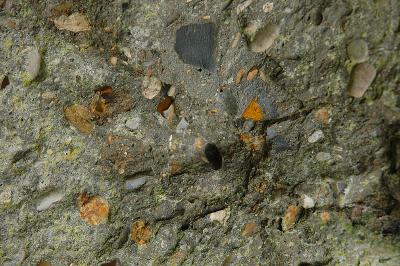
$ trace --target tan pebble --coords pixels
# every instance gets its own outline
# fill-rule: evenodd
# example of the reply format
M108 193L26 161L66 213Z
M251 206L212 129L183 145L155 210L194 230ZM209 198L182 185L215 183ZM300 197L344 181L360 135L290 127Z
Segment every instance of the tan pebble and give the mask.
M264 4L263 7L263 11L266 13L268 13L272 11L273 9L273 4L272 2L268 2Z
M252 236L253 235L258 231L258 227L256 223L246 223L241 232L241 236L246 237Z
M251 42L249 46L250 50L254 52L261 53L265 51L271 47L275 40L279 35L280 27L274 24L267 24L267 25L257 31L252 42Z
M331 216L329 212L325 211L321 213L320 216L321 220L325 223L329 222L329 221L331 218Z
M351 79L348 90L348 95L356 98L362 98L364 94L375 78L376 74L376 70L375 67L367 63L360 63L355 66L352 72Z
M235 79L235 84L238 85L239 85L242 79L245 72L245 71L242 67L238 72Z
M116 57L111 57L110 59L110 63L112 66L116 66L118 61L118 58Z
M154 77L145 76L143 82L143 96L148 99L152 99L158 95L161 90L162 86L162 84L160 80L158 78Z
M321 122L325 124L328 124L330 120L330 116L329 111L326 107L321 107L323 108L318 109L314 115L315 119L319 122Z
M247 0L237 6L236 11L237 11L237 15L238 15L242 12L249 6L251 5L254 0Z
M208 15L204 16L201 18L204 20L210 20L211 17Z
M63 15L53 20L54 23L56 27L60 30L66 30L74 32L79 32L88 31L92 30L89 22L87 18L84 14L77 12L67 16Z
M56 93L52 91L46 91L42 93L41 96L42 99L48 101L52 101L57 99L58 98Z
M241 37L241 35L239 31L238 33L235 34L237 35L235 35L231 45L231 48L236 48L238 45L240 41Z
M3 190L0 193L0 204L10 204L12 201L12 191L11 186L5 186Z
M299 218L301 213L301 209L299 206L293 205L289 205L286 211L286 213L282 223L282 227L283 231L287 231L293 228L294 228L295 224Z
M247 75L247 80L249 81L253 80L256 75L257 75L259 70L258 70L257 66L253 66L249 71Z

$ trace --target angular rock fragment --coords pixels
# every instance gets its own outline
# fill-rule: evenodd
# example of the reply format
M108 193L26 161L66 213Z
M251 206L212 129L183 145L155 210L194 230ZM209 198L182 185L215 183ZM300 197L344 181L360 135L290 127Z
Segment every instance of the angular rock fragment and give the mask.
M257 31L253 39L250 43L249 46L250 50L254 52L261 53L265 51L271 47L275 40L279 35L280 29L278 25L272 24L267 24L267 25Z
M261 121L264 117L264 115L261 107L256 100L253 99L246 108L243 113L242 116L244 119L248 119L254 121L254 122Z
M355 66L352 72L351 79L348 90L349 97L350 96L357 98L361 98L364 94L375 78L376 74L376 70L375 67L367 63L360 63Z
M65 30L77 33L78 32L90 31L91 27L89 22L87 18L84 14L77 12L67 16L63 15L53 20L54 23L56 27L60 30Z
M246 223L241 232L241 236L246 237L248 237L254 235L259 229L257 224L255 223Z
M212 71L215 66L214 58L215 42L216 42L215 37L216 31L214 23L206 23L202 24L191 24L184 26L177 30L176 35L175 50L179 56L179 57L184 63L196 66Z

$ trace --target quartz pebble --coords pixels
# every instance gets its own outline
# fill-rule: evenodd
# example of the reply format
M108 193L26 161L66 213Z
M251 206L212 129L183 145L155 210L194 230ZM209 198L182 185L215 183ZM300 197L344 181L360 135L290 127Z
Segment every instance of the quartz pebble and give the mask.
M252 41L249 46L250 50L254 52L261 53L265 51L270 48L275 40L279 35L279 33L280 29L278 25L272 24L267 24L267 25L257 31Z
M376 75L376 71L375 67L367 63L360 63L355 66L352 72L351 79L348 90L348 94L353 97L357 98L361 98L364 94L375 78Z
M136 177L128 178L125 182L125 189L128 190L135 190L141 187L148 181L149 177L145 176L141 177Z
M53 204L63 199L64 195L65 194L61 191L53 191L45 195L38 200L37 205L36 207L37 211L42 211L47 209Z
M41 60L41 56L38 49L35 47L29 51L26 57L26 68L25 68L27 76L26 78L28 82L33 81L38 75L40 70Z
M351 41L347 47L347 52L348 56L352 62L357 63L361 63L367 61L369 57L368 52L368 47L367 43L364 40L358 39Z
M230 209L228 208L229 209L225 209L211 213L209 216L210 221L216 221L222 224L226 224L226 223L230 216Z
M315 203L314 199L308 196L309 195L304 195L303 204L303 208L305 209L309 209L314 208L315 204Z
M324 137L324 135L322 131L320 130L315 131L310 137L309 135L308 142L311 143L315 143L317 142Z

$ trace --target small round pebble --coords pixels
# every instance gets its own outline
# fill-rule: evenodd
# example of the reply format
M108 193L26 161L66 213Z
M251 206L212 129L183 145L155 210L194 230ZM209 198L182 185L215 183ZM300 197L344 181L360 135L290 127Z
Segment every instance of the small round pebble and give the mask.
M303 206L304 209L309 209L314 208L315 204L315 203L314 199L308 196L309 195L304 195Z
M367 61L369 57L368 52L368 46L366 42L364 40L360 39L356 39L356 40L351 41L348 46L347 49L348 56L352 62L357 63L361 63Z

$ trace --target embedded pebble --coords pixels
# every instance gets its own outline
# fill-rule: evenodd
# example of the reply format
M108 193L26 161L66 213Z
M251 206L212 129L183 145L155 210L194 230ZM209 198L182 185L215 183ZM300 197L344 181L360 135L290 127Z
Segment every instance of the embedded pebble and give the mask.
M45 195L38 200L37 205L36 207L37 211L42 211L47 209L53 204L63 199L64 195L65 195L64 192L60 191L56 190L58 191L53 191Z
M38 49L35 47L36 48L31 49L27 55L26 58L26 68L25 68L27 76L26 77L27 81L33 81L38 75L40 70L41 60L41 56Z
M265 51L271 47L275 40L279 35L279 33L280 29L278 25L272 24L267 24L267 25L257 31L252 41L249 46L250 50L254 52L261 53Z
M352 72L352 74L350 84L348 90L348 94L353 97L357 98L361 98L364 94L375 78L376 74L376 70L375 67L367 63L360 63L355 66Z
M311 143L315 143L317 142L324 137L324 135L322 131L323 130L319 130L315 131L310 137L309 135L308 142Z
M63 15L53 20L54 23L56 27L60 30L64 30L71 31L77 33L77 32L90 31L91 27L89 21L85 15L81 13L77 12L74 13L68 16Z
M148 99L152 99L158 95L161 90L162 86L162 82L157 78L155 77L151 77L145 76L143 80L142 87L143 85L143 91L142 93L144 97Z
M168 96L173 97L176 95L176 87L175 86L171 86L168 91L167 94Z
M126 127L131 130L137 130L139 127L141 122L141 118L139 117L135 117L128 119L125 124Z
M209 216L210 221L216 221L222 224L226 224L226 223L230 216L230 209L228 208L229 209L225 209L211 213Z
M142 177L136 177L128 178L125 182L125 189L128 190L135 190L141 187L148 181L149 177L148 176L144 176Z
M347 49L348 56L352 62L357 63L361 63L366 61L369 59L368 50L368 46L366 42L364 40L360 39L356 39L356 40L351 41L348 46Z
M272 11L273 9L273 4L272 2L268 2L264 4L263 7L263 11L266 13L268 13Z
M301 213L301 207L294 205L289 205L287 209L284 217L282 223L282 227L283 231L287 231L293 228L294 228L295 224L299 218Z
M305 209L309 209L314 208L315 204L315 203L314 199L308 196L309 195L304 195L303 204L303 208Z
M324 152L320 152L316 155L316 159L319 161L327 161L331 159L331 154L329 153Z
M12 193L11 186L5 186L3 191L0 194L0 204L8 204L12 202Z
M178 124L176 130L177 133L183 133L187 128L189 124L185 119L186 118L182 118Z

